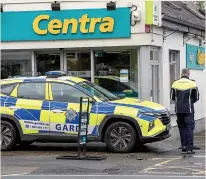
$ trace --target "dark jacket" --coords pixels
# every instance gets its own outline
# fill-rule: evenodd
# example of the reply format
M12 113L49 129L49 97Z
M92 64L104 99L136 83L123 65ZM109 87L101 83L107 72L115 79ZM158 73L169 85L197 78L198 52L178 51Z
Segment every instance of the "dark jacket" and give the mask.
M175 109L176 113L194 113L194 103L196 103L199 99L199 93L198 88L194 80L192 80L187 77L183 77L180 79L175 81L172 86L170 95L171 100L175 101Z

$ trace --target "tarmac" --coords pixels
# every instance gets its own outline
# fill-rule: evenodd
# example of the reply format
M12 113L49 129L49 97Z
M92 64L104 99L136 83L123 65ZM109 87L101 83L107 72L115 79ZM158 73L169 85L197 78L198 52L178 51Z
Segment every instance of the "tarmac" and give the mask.
M55 159L60 156L67 155L73 156L77 155L77 144L35 143L26 148L17 147L14 151L1 152L1 173L2 179L51 179L55 178L62 179L70 178L75 179L91 179L96 178L105 179L122 179L129 178L127 179L140 178L160 178L158 179L175 178L180 179L187 178L205 178L205 131L195 135L194 142L196 146L202 148L199 150L195 150L196 154L193 155L189 154L182 154L180 150L178 149L180 145L180 140L175 140L167 139L163 141L148 144L136 149L132 153L122 154L109 152L106 148L105 144L101 143L89 143L87 149L87 156L95 156L97 157L102 156L107 159L99 161L83 160L67 160Z

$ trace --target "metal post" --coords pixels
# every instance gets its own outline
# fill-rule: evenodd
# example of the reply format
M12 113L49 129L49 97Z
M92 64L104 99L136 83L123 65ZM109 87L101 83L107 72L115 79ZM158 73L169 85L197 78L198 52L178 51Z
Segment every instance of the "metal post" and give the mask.
M60 70L64 71L64 54L63 50L60 50Z
M94 82L94 76L95 72L94 61L94 52L92 48L90 51L91 65L91 82L95 83Z

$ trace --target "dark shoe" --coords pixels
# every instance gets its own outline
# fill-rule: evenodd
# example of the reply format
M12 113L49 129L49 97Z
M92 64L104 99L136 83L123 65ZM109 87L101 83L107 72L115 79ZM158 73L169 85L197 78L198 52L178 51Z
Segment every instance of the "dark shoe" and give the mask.
M186 147L184 145L182 148L182 152L187 152Z
M187 151L187 154L195 154L195 152L191 150L192 151Z
M193 150L200 150L202 148L195 146L193 146Z

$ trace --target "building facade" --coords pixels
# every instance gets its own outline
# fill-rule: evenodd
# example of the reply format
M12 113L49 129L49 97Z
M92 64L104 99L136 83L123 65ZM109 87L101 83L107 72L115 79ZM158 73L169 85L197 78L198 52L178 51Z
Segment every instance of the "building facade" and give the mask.
M205 29L204 25L205 21L203 16L198 11L186 4L179 2L176 4L170 2L165 3L154 1L141 1L133 0L129 1L119 0L115 3L112 3L101 0L62 1L53 5L50 1L44 0L20 0L14 3L12 0L7 0L2 4L1 21L1 49L1 78L7 78L10 76L28 76L43 75L46 71L55 70L60 70L67 71L68 75L83 77L95 82L96 77L109 76L119 77L124 82L130 82L138 91L138 97L142 99L155 101L164 105L173 113L174 111L174 105L170 100L170 89L172 82L180 77L181 69L187 67L191 69L191 78L195 79L200 91L200 100L196 105L196 120L201 121L206 118L206 80L202 80L206 77L205 66L205 58L204 39ZM114 88L120 91L125 90L109 81L101 81L110 89ZM176 125L175 115L172 121L172 126ZM183 14L183 16L178 16L178 13ZM192 17L185 20L184 17Z

